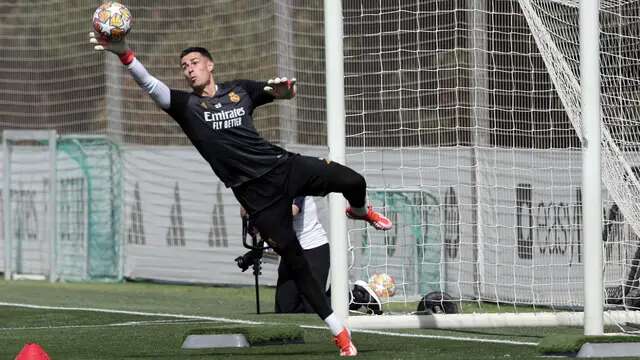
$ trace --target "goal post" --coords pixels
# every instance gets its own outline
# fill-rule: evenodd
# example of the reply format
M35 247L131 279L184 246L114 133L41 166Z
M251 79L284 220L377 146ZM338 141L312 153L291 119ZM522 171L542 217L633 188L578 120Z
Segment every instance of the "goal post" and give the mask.
M56 211L45 211L56 207L56 149L57 135L54 130L31 131L11 130L3 130L3 211L4 247L5 263L4 276L6 280L23 276L34 278L46 277L52 282L57 280L55 263L56 259L55 245L56 241ZM14 224L13 217L16 208L22 209L25 215ZM40 166L34 165L28 157L41 158ZM43 227L39 228L37 220L40 215L44 220ZM44 175L41 179L34 179L34 171ZM21 146L24 151L17 152L15 146ZM19 187L12 186L16 180ZM21 155L27 157L21 159Z
M342 28L342 0L329 0L324 2L325 44L333 44L325 47L325 65L327 96L326 102L327 112L327 142L329 149L329 160L345 164L345 127L344 84ZM329 214L330 220L329 236L331 249L330 262L330 277L337 280L332 282L331 295L332 307L338 317L345 318L348 314L348 272L347 243L343 240L346 236L346 220L344 215L345 203L344 198L339 194L329 194Z
M2 192L2 208L4 275L6 279L47 279L52 282L60 280L119 280L123 278L123 262L122 229L123 187L121 157L119 148L107 138L99 136L73 135L60 136L53 130L44 131L32 130L3 130Z
M118 281L123 278L124 254L123 218L124 214L124 186L123 161L120 147L107 137L92 135L69 135L60 137L57 148L58 164L58 204L56 208L58 213L58 240L57 249L59 258L57 265L61 269L59 274L67 279Z
M600 42L599 11L600 0L594 0L589 2L581 1L579 7L580 72L582 119L584 124L582 136L583 159L582 164L583 202L583 213L585 232L584 291L584 335L602 335L604 331L603 322L604 296L603 267L603 250L601 213L602 203L601 136L600 132L601 124L600 117Z

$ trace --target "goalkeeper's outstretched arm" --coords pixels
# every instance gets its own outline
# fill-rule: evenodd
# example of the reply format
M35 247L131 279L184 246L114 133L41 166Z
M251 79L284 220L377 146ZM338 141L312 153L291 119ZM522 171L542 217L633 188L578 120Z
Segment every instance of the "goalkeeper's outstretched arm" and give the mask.
M128 68L130 73L139 86L146 91L160 108L166 110L170 108L170 90L167 85L150 74L146 69L141 62L137 60L133 51L129 48L124 39L118 42L111 42L96 36L92 31L89 35L90 43L94 46L94 50L99 51L109 51L119 56L121 62Z

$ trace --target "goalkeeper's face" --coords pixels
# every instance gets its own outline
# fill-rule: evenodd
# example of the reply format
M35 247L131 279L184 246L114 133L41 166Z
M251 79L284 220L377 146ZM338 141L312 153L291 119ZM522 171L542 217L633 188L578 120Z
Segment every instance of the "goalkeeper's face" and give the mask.
M182 57L181 62L181 67L183 71L183 74L191 87L196 91L203 91L208 85L213 84L213 77L212 73L214 66L213 61L205 56L204 56L198 52L191 52Z

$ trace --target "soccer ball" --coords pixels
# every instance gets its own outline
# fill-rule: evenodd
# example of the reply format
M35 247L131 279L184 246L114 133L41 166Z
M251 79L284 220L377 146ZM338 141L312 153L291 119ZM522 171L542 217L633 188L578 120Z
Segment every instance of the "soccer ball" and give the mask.
M392 276L385 273L375 273L369 278L368 283L371 289L381 298L386 298L390 297L394 295L396 290L396 284L394 279Z
M121 41L131 29L132 21L131 12L123 5L117 2L108 1L102 4L95 10L92 21L95 31L105 38L111 41Z

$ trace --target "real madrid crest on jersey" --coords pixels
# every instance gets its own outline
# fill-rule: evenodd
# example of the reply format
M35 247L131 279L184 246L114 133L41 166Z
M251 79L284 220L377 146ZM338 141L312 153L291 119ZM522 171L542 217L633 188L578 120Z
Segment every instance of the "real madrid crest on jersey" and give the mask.
M233 91L232 90L229 94L229 98L232 102L236 103L240 101L240 96Z

